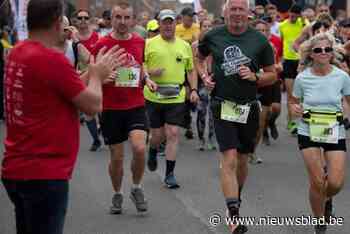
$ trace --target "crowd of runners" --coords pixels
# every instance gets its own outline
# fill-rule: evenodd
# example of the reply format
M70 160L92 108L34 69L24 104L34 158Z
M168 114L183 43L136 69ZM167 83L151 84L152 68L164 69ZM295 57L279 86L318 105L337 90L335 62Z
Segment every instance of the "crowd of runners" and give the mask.
M350 126L350 76L350 21L341 10L334 19L327 4L319 4L316 8L293 5L287 14L280 14L274 4L257 5L252 10L247 0L227 0L222 9L222 17L215 18L204 9L197 13L191 8L184 8L179 14L170 9L163 9L152 18L144 12L140 18L128 1L121 1L103 13L98 20L86 9L79 10L70 18L64 16L62 0L30 0L28 7L27 23L30 37L12 46L6 31L1 32L0 54L0 73L5 75L0 90L4 90L4 107L0 108L0 115L6 126L5 150L2 166L2 182L15 209L17 234L62 234L68 201L68 190L79 147L80 124L88 127L91 139L90 151L98 151L104 143L110 149L109 173L114 193L111 197L110 214L123 214L124 195L122 191L124 148L130 145L132 154L131 168L132 186L129 196L139 213L148 211L147 190L142 184L145 168L152 172L157 170L159 157L165 157L164 185L170 189L180 188L175 169L182 127L185 137L200 151L220 152L220 182L227 209L227 217L239 217L244 185L248 174L248 163L259 164L264 162L255 153L260 143L270 145L271 138L275 140L279 137L278 127L287 127L292 137L296 136L309 178L309 198L313 216L328 221L333 214L333 197L343 188L346 168L346 131ZM288 110L288 126L276 126L282 107ZM230 233L238 234L248 232L248 227L232 223ZM326 233L327 225L319 224L314 227L316 234ZM282 106L281 97L286 91L287 105Z

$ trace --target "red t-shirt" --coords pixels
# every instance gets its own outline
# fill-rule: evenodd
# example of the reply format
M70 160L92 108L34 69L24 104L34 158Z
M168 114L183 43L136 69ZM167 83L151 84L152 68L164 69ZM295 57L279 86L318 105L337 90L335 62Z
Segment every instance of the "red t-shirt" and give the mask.
M126 110L144 106L145 104L143 93L143 88L140 82L138 87L116 87L114 83L111 83L103 85L103 110ZM145 43L144 39L137 35L134 32L129 40L119 40L112 38L111 34L104 37L100 39L97 43L93 54L96 55L101 48L106 47L109 51L113 46L118 45L125 49L128 54L129 59L129 63L131 66L141 68L143 63L144 57L144 53ZM141 75L140 81L142 81L142 73Z
M275 51L275 57L276 63L279 63L282 57L283 53L283 45L282 40L278 37L274 35L271 35L269 39L272 44Z
M99 39L99 36L97 32L93 31L90 37L86 40L80 40L81 44L84 45L85 49L86 47L87 49L90 53L92 53L94 48L96 44Z
M79 145L79 117L78 112L71 100L84 90L85 86L72 66L62 53L45 47L38 42L24 41L16 46L10 53L6 67L4 84L5 88L6 125L7 133L4 143L5 151L2 166L2 177L7 179L24 180L33 180L70 179L77 157Z

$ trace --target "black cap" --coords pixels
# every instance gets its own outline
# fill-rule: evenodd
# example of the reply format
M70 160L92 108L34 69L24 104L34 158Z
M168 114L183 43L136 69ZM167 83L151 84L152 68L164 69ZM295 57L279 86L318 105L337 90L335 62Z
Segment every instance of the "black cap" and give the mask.
M290 9L289 11L292 13L299 14L303 13L302 12L302 7L300 5L296 4L294 4Z
M111 18L111 11L109 10L105 10L104 12L103 10L102 17L103 18Z
M185 7L187 8L183 8L181 12L181 15L185 16L189 16L193 17L195 14L196 16L196 14L192 8L190 7Z

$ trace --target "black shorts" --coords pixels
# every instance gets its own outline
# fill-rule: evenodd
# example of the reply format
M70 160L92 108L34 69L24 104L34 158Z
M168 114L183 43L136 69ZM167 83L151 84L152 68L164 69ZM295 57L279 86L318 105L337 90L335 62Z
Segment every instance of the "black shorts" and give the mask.
M314 142L310 140L310 137L302 135L298 135L298 141L299 149L301 150L309 148L322 148L325 152L330 151L342 151L346 152L346 140L344 139L340 139L337 144L322 143Z
M145 109L144 107L139 107L134 109L126 110L106 110L102 112L101 117L101 128L104 139L106 145L110 145L119 144L129 139L129 133L134 130L143 130L147 132L148 128L146 116Z
M237 149L238 152L243 154L252 153L254 152L256 137L259 126L259 115L260 111L259 104L256 102L251 105L251 110L248 117L247 124L236 123L224 120L221 120L220 116L221 114L221 102L216 100L213 98L210 104L214 119L214 125L217 141L221 152L233 149Z
M281 81L279 80L275 82L272 86L272 103L281 103Z
M298 70L299 60L284 60L283 65L283 78L286 79L292 79L294 80L298 74Z
M185 117L187 112L187 108L185 103L164 104L147 101L146 102L146 106L151 128L157 129L162 127L166 124L168 124L182 127L186 127Z
M272 92L273 87L271 84L270 86L266 86L258 89L258 99L260 102L262 106L271 106L272 102L273 102L272 97L273 99Z

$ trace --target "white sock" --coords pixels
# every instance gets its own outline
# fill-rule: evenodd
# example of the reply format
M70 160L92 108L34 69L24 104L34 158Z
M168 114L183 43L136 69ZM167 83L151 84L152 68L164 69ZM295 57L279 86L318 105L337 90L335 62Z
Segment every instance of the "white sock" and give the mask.
M133 184L132 187L132 189L140 188L141 189L142 188L141 184Z

